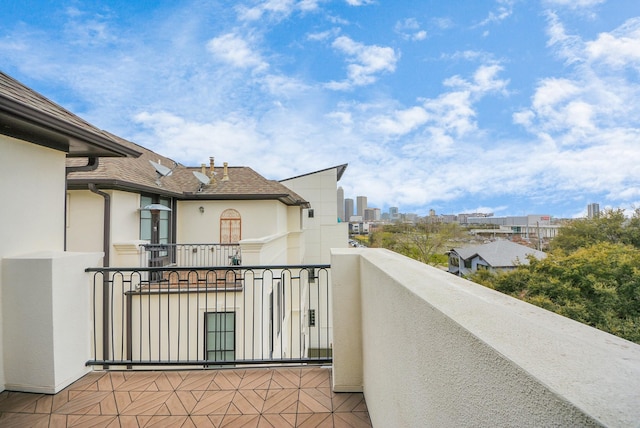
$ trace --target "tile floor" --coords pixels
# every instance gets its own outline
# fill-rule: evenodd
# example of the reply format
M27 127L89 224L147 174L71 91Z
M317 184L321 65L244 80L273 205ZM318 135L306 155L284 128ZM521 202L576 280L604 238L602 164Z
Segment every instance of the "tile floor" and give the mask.
M331 388L331 368L325 367L283 368L234 369L230 370L91 372L56 395L10 392L0 392L0 427L255 427L371 427L363 393L332 393Z

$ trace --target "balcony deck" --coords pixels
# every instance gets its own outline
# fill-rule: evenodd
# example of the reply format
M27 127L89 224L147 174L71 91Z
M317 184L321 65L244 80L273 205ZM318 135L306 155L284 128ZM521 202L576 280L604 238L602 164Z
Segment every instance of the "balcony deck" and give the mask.
M0 395L0 427L56 427L85 426L120 427L148 427L152 426L201 427L371 427L370 420L363 393L334 393L331 389L331 367L290 367L285 368L222 369L224 370L91 372L59 393L52 395L4 391Z

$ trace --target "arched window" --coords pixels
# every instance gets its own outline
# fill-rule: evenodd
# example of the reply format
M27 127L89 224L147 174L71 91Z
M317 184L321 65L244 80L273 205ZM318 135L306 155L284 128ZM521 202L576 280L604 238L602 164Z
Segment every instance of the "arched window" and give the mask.
M241 239L241 220L240 213L234 209L227 209L220 215L220 242L224 244L237 244Z

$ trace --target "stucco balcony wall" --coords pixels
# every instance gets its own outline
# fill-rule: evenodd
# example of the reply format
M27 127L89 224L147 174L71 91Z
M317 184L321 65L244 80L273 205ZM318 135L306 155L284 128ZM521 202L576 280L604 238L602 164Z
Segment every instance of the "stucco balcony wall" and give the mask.
M332 254L332 277L334 341L333 346L333 387L335 391L364 391L373 426L421 427L426 426L600 426L621 427L636 426L640 418L640 346L568 319L386 250L368 249L333 249Z
M80 253L47 251L2 259L3 308L4 340L3 347L6 390L54 394L85 375L90 369L84 365L91 355L91 274L85 272L85 267L100 264L103 253Z

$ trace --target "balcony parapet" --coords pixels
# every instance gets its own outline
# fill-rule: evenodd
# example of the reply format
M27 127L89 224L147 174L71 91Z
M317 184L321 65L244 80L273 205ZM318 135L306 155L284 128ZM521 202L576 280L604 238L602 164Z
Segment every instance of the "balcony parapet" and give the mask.
M333 387L335 391L364 391L373 426L635 426L640 419L638 400L640 388L640 346L386 250L368 249L333 249L332 260L334 345L333 350Z

